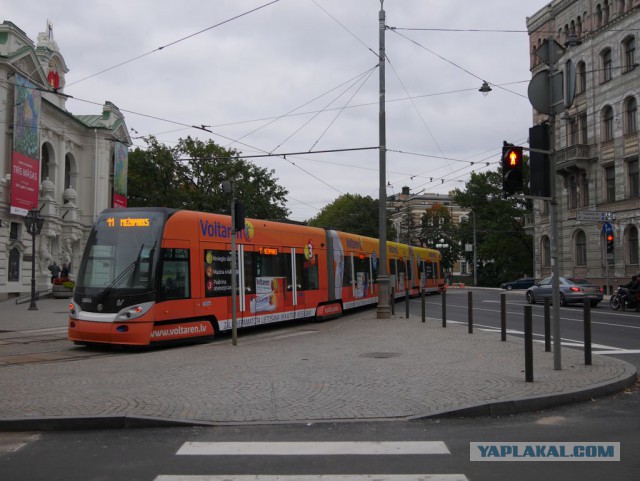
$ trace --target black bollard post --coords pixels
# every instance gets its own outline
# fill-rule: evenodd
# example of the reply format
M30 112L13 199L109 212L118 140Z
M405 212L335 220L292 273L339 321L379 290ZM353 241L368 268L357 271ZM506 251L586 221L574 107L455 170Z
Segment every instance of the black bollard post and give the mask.
M446 325L446 290L442 292L442 327L444 328L448 327Z
M502 293L504 294L501 294L501 341L506 341L506 294Z
M421 293L421 297L422 317L422 322L425 323L426 317L426 294L424 288Z
M525 356L525 382L533 382L533 346L532 323L532 306L525 306L524 326Z
M470 290L468 293L468 332L469 334L473 333L473 306L472 293Z
M409 297L410 299L409 293L409 289L407 288L405 292L405 318L408 319L409 317Z
M390 292L390 296L391 314L394 315L395 315L395 291L394 287L392 287Z
M591 337L591 318L590 301L586 299L584 301L584 349L585 365L592 365Z
M544 325L545 347L545 352L551 352L551 337L550 330L551 332L550 313L550 298L545 296L544 301Z

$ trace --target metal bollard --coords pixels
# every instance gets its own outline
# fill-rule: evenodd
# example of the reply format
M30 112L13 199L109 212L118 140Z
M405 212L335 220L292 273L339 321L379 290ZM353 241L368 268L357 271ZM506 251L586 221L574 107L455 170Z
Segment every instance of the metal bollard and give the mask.
M468 333L471 334L473 333L473 304L472 293L470 290L468 293Z
M426 317L426 294L424 288L421 292L421 298L422 318L422 323L425 323Z
M592 365L591 335L591 311L590 304L589 300L585 299L584 302L584 349L585 365Z
M395 291L394 287L392 287L390 293L390 297L391 297L390 301L391 309L391 314L394 315L395 313Z
M545 352L551 352L551 337L550 330L551 332L550 311L550 301L549 297L544 297L544 325L545 347Z
M409 300L410 298L409 293L409 289L407 288L405 292L405 318L408 319L409 317Z
M506 294L502 293L504 294L501 294L501 341L506 341Z
M448 327L446 325L446 290L442 292L442 327L444 328Z
M525 382L533 382L533 346L532 323L532 306L524 306L524 326L525 358Z

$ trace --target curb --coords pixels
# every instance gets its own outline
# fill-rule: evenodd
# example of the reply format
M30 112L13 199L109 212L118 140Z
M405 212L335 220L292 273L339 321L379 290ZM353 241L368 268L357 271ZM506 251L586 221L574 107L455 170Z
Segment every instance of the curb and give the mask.
M548 409L574 403L578 403L615 394L633 385L640 379L636 371L625 379L618 380L611 383L598 385L587 389L553 395L527 398L517 400L475 405L465 407L422 416L412 416L410 420L432 419L458 417L489 417L493 418Z
M582 390L554 395L475 405L423 415L395 418L387 418L382 421L416 421L430 419L440 419L458 417L489 417L494 418L543 410L569 404L582 402L618 393L639 381L638 374L634 368L634 373L624 379ZM42 431L63 431L153 428L246 425L269 425L275 422L223 422L173 419L135 416L81 416L79 417L50 417L5 419L0 421L0 431L9 432ZM332 420L312 419L314 420L278 421L277 424L325 423L356 423L381 421L380 419L365 420L361 419L342 420Z

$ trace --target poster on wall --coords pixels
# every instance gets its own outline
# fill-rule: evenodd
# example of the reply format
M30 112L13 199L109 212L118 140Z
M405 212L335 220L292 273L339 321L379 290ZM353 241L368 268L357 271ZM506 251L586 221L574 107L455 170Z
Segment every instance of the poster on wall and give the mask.
M128 147L124 144L119 142L115 142L114 149L114 182L113 205L114 208L123 208L127 207L127 183L128 161Z
M16 82L15 97L13 146L11 162L11 186L10 209L11 214L25 216L29 210L38 207L38 199L40 175L39 157L40 152L39 131L40 103L41 97L40 93L30 81L16 73Z

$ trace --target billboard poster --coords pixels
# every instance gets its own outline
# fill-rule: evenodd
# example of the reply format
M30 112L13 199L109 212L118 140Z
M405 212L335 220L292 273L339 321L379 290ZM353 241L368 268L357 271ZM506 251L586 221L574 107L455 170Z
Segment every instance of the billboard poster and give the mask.
M128 147L124 144L117 141L114 145L114 181L113 204L113 208L123 208L127 207L127 183L128 161Z
M40 168L39 164L40 152L39 132L40 100L41 94L30 81L16 73L13 146L12 153L10 213L25 216L30 209L38 207L38 198L40 178Z

